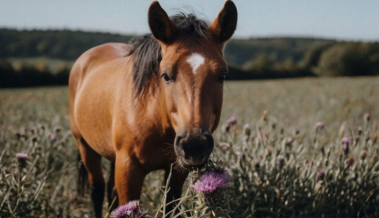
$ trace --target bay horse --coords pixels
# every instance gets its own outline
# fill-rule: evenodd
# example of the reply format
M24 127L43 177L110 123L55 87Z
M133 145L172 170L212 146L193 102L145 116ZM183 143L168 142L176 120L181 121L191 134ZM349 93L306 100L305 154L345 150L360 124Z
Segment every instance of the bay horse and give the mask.
M214 147L213 132L218 127L223 99L223 82L228 72L228 67L223 55L224 46L234 33L237 23L237 10L234 3L228 0L214 21L209 25L192 14L180 14L169 17L156 0L151 4L148 11L148 22L151 32L135 41L132 45L117 43L108 43L93 48L83 53L73 65L69 79L70 120L72 132L75 137L81 160L88 174L88 179L92 189L91 196L96 217L101 217L105 186L100 160L104 157L112 162L111 175L108 185L108 200L111 201L110 191L115 184L118 197L118 204L122 205L131 200L139 199L144 178L149 172L160 169L166 170L166 180L172 163L179 165L172 172L168 201L180 197L183 184L188 173L185 169L202 166L208 159Z

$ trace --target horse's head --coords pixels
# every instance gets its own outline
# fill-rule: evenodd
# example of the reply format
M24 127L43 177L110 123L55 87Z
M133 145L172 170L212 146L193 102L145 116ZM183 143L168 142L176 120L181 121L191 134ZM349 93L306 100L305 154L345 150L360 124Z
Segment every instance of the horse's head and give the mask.
M208 26L204 21L198 20L192 15L179 15L169 18L158 2L153 2L149 9L149 26L154 37L160 44L162 51L162 59L160 63L160 86L164 93L165 105L167 112L168 119L176 133L174 147L179 163L185 167L194 167L204 164L213 150L214 144L212 133L216 128L219 122L221 112L223 95L223 82L228 72L228 68L223 56L224 43L232 36L236 28L237 18L237 11L233 1L227 1L216 19Z

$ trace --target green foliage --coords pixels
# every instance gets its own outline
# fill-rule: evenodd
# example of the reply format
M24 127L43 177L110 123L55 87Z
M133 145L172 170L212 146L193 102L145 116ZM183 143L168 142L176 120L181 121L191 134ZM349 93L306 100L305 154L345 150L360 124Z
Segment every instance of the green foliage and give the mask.
M73 31L67 30L57 31L51 30L43 31L39 30L23 31L8 29L0 29L0 54L0 58L19 57L38 57L43 56L58 59L69 60L74 61L85 51L98 45L109 42L128 42L133 36L124 36L116 34L98 33L91 33L80 31Z
M369 75L379 75L379 43L341 43L330 47L323 52L319 60L317 69L315 70L318 75L323 76L346 76Z

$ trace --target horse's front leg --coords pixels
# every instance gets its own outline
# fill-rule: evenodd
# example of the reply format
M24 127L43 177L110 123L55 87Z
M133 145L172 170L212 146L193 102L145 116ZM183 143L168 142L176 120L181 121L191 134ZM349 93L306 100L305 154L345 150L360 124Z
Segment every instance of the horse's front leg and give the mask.
M181 196L183 185L187 177L188 173L188 172L181 169L178 170L173 168L171 174L169 184L170 189L167 196L166 200L166 204L172 201L180 198ZM170 203L166 208L167 212L172 210L176 205L175 203ZM170 173L170 168L169 168L165 170L165 185L167 182L167 180Z
M131 157L121 154L117 154L115 164L115 185L117 190L118 200L119 206L123 205L132 200L138 200L140 197L142 187L144 178L146 174L136 157L133 156Z

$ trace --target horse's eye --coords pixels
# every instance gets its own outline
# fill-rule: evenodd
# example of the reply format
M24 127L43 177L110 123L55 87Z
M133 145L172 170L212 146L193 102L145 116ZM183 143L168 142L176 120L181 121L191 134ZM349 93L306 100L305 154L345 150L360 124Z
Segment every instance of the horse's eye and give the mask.
M222 73L219 77L219 80L221 83L225 81L228 77L228 75L229 77L228 72L226 72Z
M167 73L164 73L160 76L164 78L163 79L167 82L169 82L171 80Z

